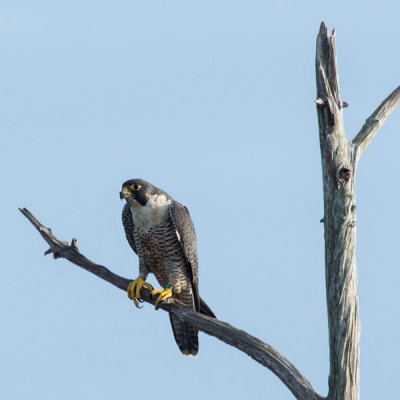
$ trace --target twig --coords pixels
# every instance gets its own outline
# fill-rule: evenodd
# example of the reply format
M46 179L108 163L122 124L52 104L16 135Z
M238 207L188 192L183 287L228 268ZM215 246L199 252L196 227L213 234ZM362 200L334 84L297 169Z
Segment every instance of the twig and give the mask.
M198 329L240 350L273 372L284 383L298 400L323 400L324 398L317 393L306 378L291 363L272 347L247 333L219 320L205 316L185 306L175 299L170 299L160 304L160 308L175 315L182 320L189 322ZM44 254L53 253L54 258L64 258L101 278L119 288L125 291L131 281L115 274L103 266L95 263L88 259L79 252L76 239L72 239L71 245L56 238L50 228L46 228L28 209L22 208L21 212L35 227L50 247ZM157 298L153 298L149 290L143 287L141 291L141 297L146 302L154 304Z

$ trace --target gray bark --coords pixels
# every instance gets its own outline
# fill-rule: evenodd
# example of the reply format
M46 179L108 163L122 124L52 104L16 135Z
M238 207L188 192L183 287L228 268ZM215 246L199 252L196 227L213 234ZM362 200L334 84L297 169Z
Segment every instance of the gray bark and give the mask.
M360 356L360 324L358 308L358 284L355 253L356 245L356 217L355 174L358 160L388 116L400 101L400 86L389 96L368 119L359 133L352 142L346 140L343 122L343 110L345 103L341 102L339 88L336 55L335 32L329 37L327 27L322 23L317 39L316 66L317 94L317 107L322 166L324 201L324 217L326 286L328 313L330 354L329 400L355 400L359 398L360 384L359 362Z
M324 203L325 258L330 353L329 400L356 400L359 396L359 383L360 325L358 309L358 288L355 253L356 231L355 172L359 159L383 123L400 101L400 85L392 94L388 96L366 122L352 142L346 141L343 123L343 108L348 105L340 100L336 56L335 33L330 38L326 26L322 23L317 39L316 66L317 90L317 107L322 164ZM241 330L219 320L207 317L188 308L172 298L160 304L160 309L172 313L182 320L189 322L200 330L242 351L273 372L299 400L320 400L325 399L315 391L309 381L285 358L269 345ZM54 258L64 258L125 291L131 281L115 274L106 268L91 261L79 252L76 239L72 239L71 245L56 238L51 231L38 221L34 215L24 208L19 210L35 227L50 247L44 254L53 253ZM141 295L143 300L154 305L156 300L148 289L142 288Z

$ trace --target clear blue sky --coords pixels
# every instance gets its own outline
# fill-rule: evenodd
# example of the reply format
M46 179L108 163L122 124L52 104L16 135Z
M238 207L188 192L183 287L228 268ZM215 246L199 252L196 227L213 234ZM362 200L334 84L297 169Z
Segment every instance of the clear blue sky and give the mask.
M126 242L120 219L122 205L117 194L123 181L138 176L164 189L190 209L198 235L200 255L200 292L220 318L268 342L296 365L322 395L327 393L328 369L328 341L324 273L321 169L315 101L315 41L321 20L337 30L338 59L342 99L351 105L345 112L346 135L351 139L380 102L400 83L399 1L243 1L3 1L0 5L0 101L2 206L1 211L1 285L0 398L9 400L134 399L148 396L173 399L243 399L247 398L292 399L292 395L274 375L241 352L201 333L200 352L197 359L183 358L174 342L167 314L146 305L138 311L123 292L65 261L44 257L45 243L16 207L27 207L63 241L77 236L82 253L125 277L137 277L137 259ZM398 307L400 302L399 239L400 110L395 111L364 155L357 171L358 240L357 251L362 332L361 349L361 395L363 399L397 399L400 388L398 361L400 354Z

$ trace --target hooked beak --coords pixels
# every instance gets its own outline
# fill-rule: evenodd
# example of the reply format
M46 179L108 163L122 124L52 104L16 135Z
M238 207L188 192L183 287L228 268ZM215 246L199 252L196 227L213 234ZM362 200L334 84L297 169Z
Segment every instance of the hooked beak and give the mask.
M124 187L120 193L120 200L125 199L131 196L131 192L126 188Z

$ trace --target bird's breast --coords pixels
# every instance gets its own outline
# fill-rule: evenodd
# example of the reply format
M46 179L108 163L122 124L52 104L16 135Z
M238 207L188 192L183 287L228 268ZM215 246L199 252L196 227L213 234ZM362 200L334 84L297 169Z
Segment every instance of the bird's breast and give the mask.
M150 199L146 205L142 206L134 207L130 206L133 221L134 225L143 229L147 229L155 225L159 225L166 221L169 217L169 209L171 201L166 199L165 196L159 196L154 199Z

